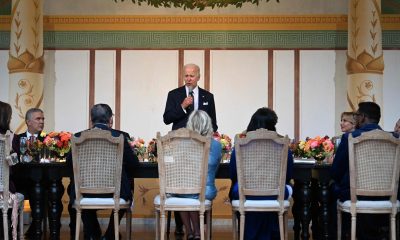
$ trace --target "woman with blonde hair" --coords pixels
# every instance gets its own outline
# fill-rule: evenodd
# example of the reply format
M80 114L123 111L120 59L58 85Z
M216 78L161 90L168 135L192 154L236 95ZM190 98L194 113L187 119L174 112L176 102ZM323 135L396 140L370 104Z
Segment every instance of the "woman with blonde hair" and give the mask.
M340 124L341 130L344 134L345 133L351 132L355 130L356 124L353 112L343 112L341 115L341 119Z
M222 149L220 143L212 138L211 143L208 162L208 170L206 186L205 193L205 198L210 201L214 199L217 194L217 190L215 184L215 177L221 158L221 153ZM212 137L213 131L212 121L209 115L205 111L199 110L195 110L189 116L187 124L187 128L196 132L203 136ZM185 228L187 240L195 240L200 239L200 230L199 213L197 212L181 211L180 214ZM194 198L198 198L198 195L188 195L185 197Z

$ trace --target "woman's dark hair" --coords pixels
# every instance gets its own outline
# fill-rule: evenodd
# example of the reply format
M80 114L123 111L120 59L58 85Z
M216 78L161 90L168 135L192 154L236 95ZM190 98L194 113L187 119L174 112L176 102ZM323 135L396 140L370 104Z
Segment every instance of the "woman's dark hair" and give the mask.
M262 128L267 129L271 131L276 131L276 129L275 125L277 124L278 118L275 112L271 109L264 107L263 108L259 108L252 116L249 125L248 123L247 131L253 131Z
M6 130L10 130L10 123L12 114L12 110L11 106L7 103L0 101L0 133L3 134L4 134L8 131Z

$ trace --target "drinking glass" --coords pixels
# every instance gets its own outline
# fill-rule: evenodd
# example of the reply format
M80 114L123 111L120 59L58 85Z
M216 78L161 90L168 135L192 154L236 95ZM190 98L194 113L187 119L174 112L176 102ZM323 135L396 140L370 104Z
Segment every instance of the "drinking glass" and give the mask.
M20 140L20 149L19 147L20 153L20 162L25 162L26 160L26 156L27 158L26 154L28 146L27 145L27 138L25 137L21 137Z

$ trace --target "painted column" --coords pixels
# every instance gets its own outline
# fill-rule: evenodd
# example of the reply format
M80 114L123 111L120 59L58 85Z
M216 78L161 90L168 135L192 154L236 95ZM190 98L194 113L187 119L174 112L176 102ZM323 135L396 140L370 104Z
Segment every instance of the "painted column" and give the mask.
M380 18L381 14L381 0L349 0L348 28L348 51L346 67L348 76L347 87L347 106L348 110L355 111L357 110L359 102L372 101L377 103L383 107L383 83L383 76L384 64L382 46L382 31Z
M16 133L20 133L26 130L24 119L27 110L34 107L42 108L43 104L43 92L44 88L43 77L44 62L43 55L43 0L12 0L10 48L8 64L9 74L9 101L13 109L12 121L10 126Z

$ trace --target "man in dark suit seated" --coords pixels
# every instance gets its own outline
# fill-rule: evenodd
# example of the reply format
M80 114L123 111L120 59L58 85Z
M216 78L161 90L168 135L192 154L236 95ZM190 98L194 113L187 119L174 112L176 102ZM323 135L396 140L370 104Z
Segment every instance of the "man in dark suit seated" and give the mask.
M381 116L381 111L379 105L373 102L361 102L358 106L358 110L354 115L356 123L356 129L352 132L343 134L340 144L337 149L331 169L331 176L334 181L331 187L331 197L330 217L332 222L330 224L331 229L330 230L331 239L336 239L337 223L336 216L337 218L337 207L336 203L337 199L345 201L350 199L350 183L348 139L350 134L354 137L358 137L363 133L377 129L382 130L378 123L379 123ZM369 216L369 215L360 214L358 222L362 228L356 227L361 230L357 235L357 239L381 239L382 237L380 232L383 226L389 226L388 217L382 214L374 215ZM349 214L343 214L343 233L349 232L350 218ZM394 137L398 137L399 136L393 132Z
M26 238L31 239L42 234L41 226L41 222L43 218L44 208L44 204L40 199L45 199L43 195L38 199L33 199L37 196L31 193L34 189L33 183L27 174L22 172L12 172L12 180L16 186L16 190L24 194L25 199L29 199L32 215L38 214L38 206L41 208L39 212L41 212L40 221L33 221L26 233ZM14 136L12 146L13 150L21 157L20 146L20 138L32 139L30 140L36 139L42 141L44 140L46 135L43 131L44 125L44 113L41 109L35 108L30 108L25 115L25 120L27 128L27 131L21 134ZM61 201L62 193L55 204L58 206L56 220L55 222L60 223L60 220L63 206ZM64 189L61 180L57 180L56 185L58 192L63 193ZM40 184L46 189L50 188L50 185L47 179L43 179ZM54 232L59 232L61 224L57 224L58 231ZM52 214L48 214L50 219L54 217ZM51 200L48 204L53 204ZM48 209L52 209L50 205ZM51 224L50 227L54 227Z
M168 94L167 100L163 117L164 123L168 125L172 123L172 130L186 127L187 121L190 114L193 110L203 110L211 117L214 133L218 128L216 118L215 106L213 94L201 88L197 85L200 78L200 68L195 64L186 64L183 69L183 74L185 85L170 91ZM179 214L176 211L174 215L175 217L176 227L175 234L179 235L183 235L183 224Z
M105 130L110 131L113 137L118 137L122 134L124 137L124 146L123 161L121 179L120 197L131 202L133 197L131 189L131 183L133 180L133 171L138 165L138 159L131 149L127 141L130 138L128 133L114 129L112 129L113 121L113 114L111 108L106 104L95 104L91 110L91 116L92 128L99 128ZM97 217L96 210L82 210L82 219L84 226L84 239L114 239L114 225L113 214L111 214L108 227L103 237L101 237L101 229ZM68 207L71 222L70 224L71 238L74 237L76 222L76 210L71 207L75 199L75 189L73 183L73 177L71 183L68 187L68 193L70 197L70 203ZM67 163L72 172L72 154L69 154L67 158ZM119 221L121 220L126 210L119 210ZM81 132L77 132L74 136L80 138Z

